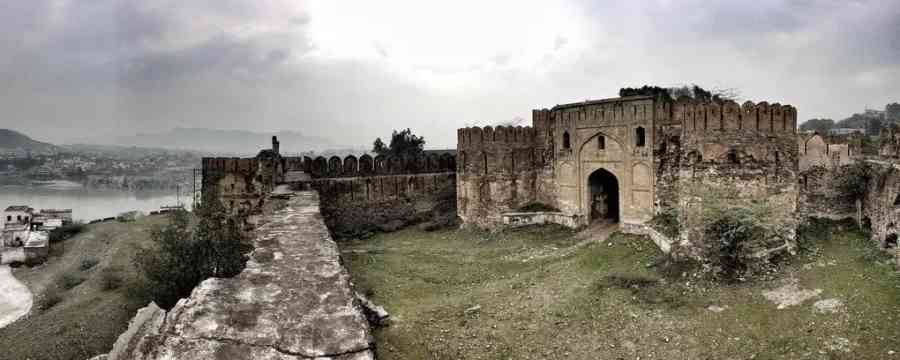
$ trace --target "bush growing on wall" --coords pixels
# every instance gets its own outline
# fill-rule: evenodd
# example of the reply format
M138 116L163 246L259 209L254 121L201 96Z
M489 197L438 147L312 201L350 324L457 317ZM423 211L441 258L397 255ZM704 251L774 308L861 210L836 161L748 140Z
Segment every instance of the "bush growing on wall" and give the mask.
M841 174L837 180L837 188L839 192L853 201L860 200L864 197L868 189L868 184L873 175L873 170L867 163L860 161L841 167Z
M196 225L191 226L191 215L183 210L172 213L169 223L161 227L153 229L151 233L152 246L139 250L132 260L144 278L143 287L148 296L162 308L169 309L180 299L187 296L202 281L211 277L231 277L237 275L243 268L246 261L245 255L252 249L245 241L236 219L228 215L215 196L204 196L203 204L194 211L197 218Z
M739 277L751 271L765 260L765 256L760 255L771 249L780 248L793 250L795 243L794 234L797 222L792 212L791 198L777 195L763 196L738 187L730 180L715 182L709 181L700 186L694 183L681 184L683 197L678 211L682 230L690 241L690 246L679 251L688 251L688 256L698 257L712 266L716 275L728 279Z

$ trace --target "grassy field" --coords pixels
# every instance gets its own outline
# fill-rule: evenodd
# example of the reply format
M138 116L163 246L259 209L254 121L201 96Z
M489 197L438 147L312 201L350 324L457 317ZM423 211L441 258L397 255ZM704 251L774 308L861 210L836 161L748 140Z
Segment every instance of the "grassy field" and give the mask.
M342 244L345 261L357 285L392 314L393 324L375 331L380 359L886 359L900 358L900 341L900 283L888 259L871 250L862 234L841 232L818 240L810 251L792 260L765 280L726 285L685 277L662 277L654 265L661 253L645 238L615 234L609 240L565 251L579 241L573 233L553 226L491 234L458 230L424 232L413 229L377 236L369 240ZM780 309L762 294L774 289L786 299L800 303Z
M24 266L14 269L13 274L35 294L35 306L28 316L0 330L0 359L84 359L109 351L119 334L123 332L137 309L146 305L146 301L129 294L129 287L137 276L131 262L136 245L146 243L152 226L164 223L165 217L151 215L130 223L109 222L87 225L86 230L72 238L52 245L50 258L46 264L31 268ZM121 283L115 284L117 278Z

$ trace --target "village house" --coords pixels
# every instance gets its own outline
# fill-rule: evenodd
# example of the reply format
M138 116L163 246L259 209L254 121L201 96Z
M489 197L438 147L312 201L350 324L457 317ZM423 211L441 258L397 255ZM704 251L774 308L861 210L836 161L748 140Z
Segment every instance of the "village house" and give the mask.
M35 210L26 205L13 205L6 208L3 214L5 220L4 224L8 225L12 223L23 224L30 224L30 220L34 211Z
M4 226L0 238L2 242L2 247L23 247L26 256L26 260L30 263L39 263L44 261L49 253L49 232L72 222L72 209L42 209L38 212L26 205L14 205L7 207L3 213Z

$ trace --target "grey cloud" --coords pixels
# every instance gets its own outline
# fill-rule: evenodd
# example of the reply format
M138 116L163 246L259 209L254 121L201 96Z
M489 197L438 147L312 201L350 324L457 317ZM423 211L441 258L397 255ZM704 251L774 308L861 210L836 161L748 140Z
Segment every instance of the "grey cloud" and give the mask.
M4 109L0 127L20 128L32 121L44 126L37 138L61 142L98 134L161 130L177 126L299 131L333 138L337 143L367 145L373 136L385 136L393 128L411 128L427 137L430 146L455 146L455 128L468 123L485 125L517 117L529 118L530 108L615 95L620 86L697 84L738 89L749 99L788 102L798 107L801 118L845 117L867 105L875 106L900 99L900 6L894 1L712 1L602 2L574 0L587 17L584 33L559 33L546 47L542 62L521 68L518 49L491 50L480 64L446 64L414 63L406 69L391 66L391 38L370 44L381 58L339 59L309 57L316 49L306 30L319 20L314 12L287 13L291 1L206 0L185 2L172 0L72 2L57 15L50 0L11 1L0 15L0 32L21 35L0 37L0 108ZM450 78L476 78L479 83L452 90L431 88L415 79L415 72ZM237 29L260 26L267 30L249 35Z

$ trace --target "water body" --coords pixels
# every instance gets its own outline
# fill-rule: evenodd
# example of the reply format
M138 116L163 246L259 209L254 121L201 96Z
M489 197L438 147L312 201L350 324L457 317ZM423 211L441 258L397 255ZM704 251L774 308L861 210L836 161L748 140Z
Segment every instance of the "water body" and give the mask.
M158 210L163 206L173 206L180 202L189 209L191 200L190 194L183 194L179 197L173 192L134 192L118 190L103 190L87 189L76 183L55 182L38 185L26 186L0 186L0 211L11 205L28 205L35 209L48 208L73 208L73 218L85 222L96 219L115 216L123 212L136 210L148 213L153 210ZM0 226L6 219L0 217Z

